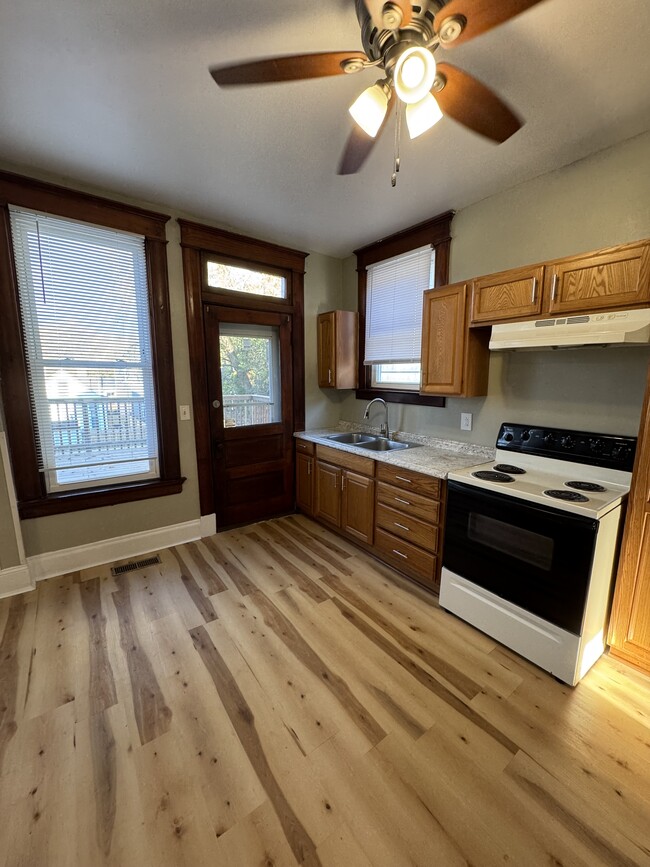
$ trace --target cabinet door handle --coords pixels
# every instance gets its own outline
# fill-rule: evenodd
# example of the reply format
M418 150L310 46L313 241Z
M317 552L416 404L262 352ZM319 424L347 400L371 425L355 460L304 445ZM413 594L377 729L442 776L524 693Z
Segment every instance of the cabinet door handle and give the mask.
M331 369L328 369L328 384L331 384L332 378L332 376Z
M557 289L558 283L558 279L559 279L557 274L554 274L553 278L551 296L551 300L552 302L556 300Z
M411 532L410 528L397 522L394 522L394 526L395 526L408 532Z
M312 466L311 462L308 462L307 467L308 465L308 476L311 475L312 470Z
M405 505L410 506L411 504L410 502L405 500L398 497L394 497L395 501Z
M534 304L536 303L536 299L538 286L538 279L536 276L533 280L532 289L532 294L531 303Z
M344 489L345 478L342 474L341 476L341 491L345 490Z
M397 475L394 477L399 480L410 484L413 481L409 479L398 475Z
M400 551L396 549L393 549L393 553L404 559L408 559L408 556Z

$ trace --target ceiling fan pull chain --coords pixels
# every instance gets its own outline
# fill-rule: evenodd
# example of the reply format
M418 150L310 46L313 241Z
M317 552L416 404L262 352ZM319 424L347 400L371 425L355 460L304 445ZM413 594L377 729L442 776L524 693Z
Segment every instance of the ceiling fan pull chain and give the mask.
M400 102L396 99L395 103L396 105L395 140L394 149L394 170L391 179L391 183L392 187L395 187L397 182L397 174L400 169L400 149L401 127L401 121Z

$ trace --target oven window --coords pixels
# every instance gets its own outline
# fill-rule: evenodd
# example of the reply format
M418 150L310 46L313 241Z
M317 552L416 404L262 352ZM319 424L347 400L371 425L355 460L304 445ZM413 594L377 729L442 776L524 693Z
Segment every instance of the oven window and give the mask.
M482 514L472 512L469 514L468 533L469 539L511 557L515 558L547 572L551 569L553 563L554 545L553 539Z

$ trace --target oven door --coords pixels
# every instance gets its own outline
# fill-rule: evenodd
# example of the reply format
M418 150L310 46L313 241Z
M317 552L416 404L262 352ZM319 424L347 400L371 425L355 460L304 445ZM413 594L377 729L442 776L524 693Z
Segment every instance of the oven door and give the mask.
M580 635L598 528L598 521L564 511L534 504L510 495L494 494L470 485L449 481L443 565L455 574L524 609L576 635Z

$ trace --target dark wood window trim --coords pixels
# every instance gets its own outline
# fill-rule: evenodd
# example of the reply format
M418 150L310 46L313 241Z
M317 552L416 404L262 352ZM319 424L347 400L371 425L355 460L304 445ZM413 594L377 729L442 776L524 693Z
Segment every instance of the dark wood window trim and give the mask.
M182 489L177 425L167 267L165 226L169 216L5 172L0 172L0 367L5 418L20 517L26 519L179 493ZM144 236L149 289L151 334L154 363L154 386L157 404L160 478L156 479L48 494L38 464L36 437L30 405L29 390L8 206L10 204Z
M255 309L289 313L294 317L293 342L294 358L304 358L304 281L306 253L227 231L179 219L183 264L195 431L201 515L208 515L215 512L210 431L208 385L207 379L203 305L212 303L220 306L247 307L254 305ZM207 289L205 264L210 255L249 267L264 269L274 269L287 277L287 299L263 300L256 296L245 297L232 292ZM296 430L304 430L305 410L304 364L294 364L293 401L294 422Z
M371 370L364 365L367 276L368 266L429 244L435 248L435 286L445 286L449 281L449 260L451 240L450 229L454 213L450 211L354 251L357 258L359 331L359 387L356 391L356 398L368 400L379 396L388 402L443 407L447 404L445 398L419 394L413 391L401 391L371 387Z

